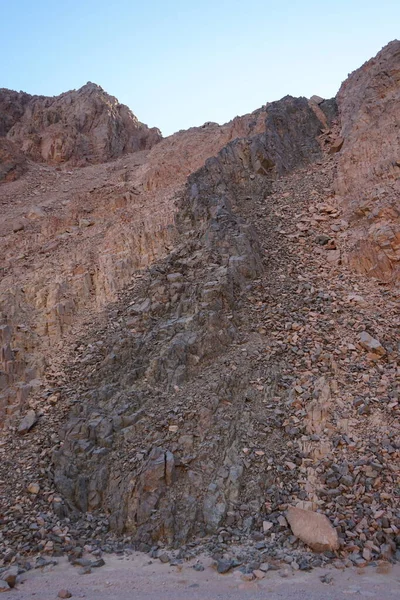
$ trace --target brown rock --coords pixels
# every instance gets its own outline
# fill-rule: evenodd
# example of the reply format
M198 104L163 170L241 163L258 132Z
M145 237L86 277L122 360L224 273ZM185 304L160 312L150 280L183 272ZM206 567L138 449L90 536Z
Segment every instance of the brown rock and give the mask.
M0 90L0 112L4 111L9 117L8 121L3 123L3 134L28 156L35 161L57 164L68 161L75 165L100 162L129 153L151 148L163 138L157 128L150 129L138 121L128 107L119 103L117 99L109 95L99 86L89 82L80 89L67 92L56 97L32 96L7 90ZM14 113L10 114L10 104L14 109Z
M40 489L40 487L38 483L32 483L27 486L27 491L31 494L37 495L39 493Z
M19 571L18 566L12 566L4 572L3 572L1 576L2 580L6 582L10 587L10 588L14 588L16 584L17 578Z
M266 575L262 570L254 570L253 572L254 576L258 579L264 579Z
M57 593L58 598L65 599L71 598L72 597L72 593L68 590L66 589L62 589Z
M14 181L20 177L27 169L27 160L25 156L12 141L0 137L0 183Z
M300 539L316 552L323 552L329 550L337 550L339 547L339 541L337 533L326 516L322 514L293 507L289 507L286 516L294 535Z
M320 105L324 100L325 99L317 95L313 95L310 99L310 102L314 103L318 105Z
M335 139L333 143L331 145L329 151L330 154L333 154L338 152L341 150L344 143L344 139L342 137L338 137L340 138Z
M244 581L248 582L253 581L256 577L254 573L245 573L241 575L241 580Z

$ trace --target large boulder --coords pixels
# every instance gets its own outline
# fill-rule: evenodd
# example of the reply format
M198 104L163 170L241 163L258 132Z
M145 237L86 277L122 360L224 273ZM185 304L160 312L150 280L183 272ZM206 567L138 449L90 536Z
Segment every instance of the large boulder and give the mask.
M295 536L301 540L316 552L333 551L339 549L339 541L337 533L326 516L322 514L294 507L289 507L286 517Z

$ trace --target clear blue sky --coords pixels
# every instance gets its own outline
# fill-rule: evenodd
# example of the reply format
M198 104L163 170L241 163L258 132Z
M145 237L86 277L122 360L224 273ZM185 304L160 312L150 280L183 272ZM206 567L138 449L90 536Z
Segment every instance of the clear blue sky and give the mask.
M97 83L132 109L139 119L162 130L164 135L208 121L226 122L237 115L246 113L287 94L310 96L314 93L326 97L334 96L346 75L378 52L387 42L400 36L400 0L263 0L108 0L0 0L0 86L36 94L55 95L67 90L80 87L88 81Z

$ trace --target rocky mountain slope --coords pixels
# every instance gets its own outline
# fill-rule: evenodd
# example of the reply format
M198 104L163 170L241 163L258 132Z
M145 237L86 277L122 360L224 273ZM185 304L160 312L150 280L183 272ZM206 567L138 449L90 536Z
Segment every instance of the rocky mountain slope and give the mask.
M9 174L0 189L4 217L0 231L4 261L0 286L2 323L1 421L4 427L1 444L2 560L15 560L19 552L40 551L51 554L90 543L92 548L109 548L115 539L159 555L166 543L189 556L201 543L232 566L242 560L235 546L246 544L249 565L271 557L307 567L315 561L304 549L314 543L297 529L290 505L321 512L330 519L331 541L313 548L330 551L321 560L334 559L359 565L374 559L393 559L400 541L399 472L399 253L398 125L400 114L400 42L393 42L346 80L335 100L285 98L222 126L210 123L169 137L153 146L105 163L75 169L77 145L63 168L53 166L54 154L40 154L16 123L29 123L26 95L7 92L0 123L15 151L29 153L16 181ZM89 162L113 158L112 148L128 151L116 128L88 153Z
M56 164L67 162L71 165L82 165L101 162L140 150L149 149L163 138L157 128L150 129L136 118L128 107L119 103L116 98L109 95L99 86L90 82L78 90L73 90L56 97L32 96L22 92L0 89L0 136L12 141L23 151L26 156L35 161Z

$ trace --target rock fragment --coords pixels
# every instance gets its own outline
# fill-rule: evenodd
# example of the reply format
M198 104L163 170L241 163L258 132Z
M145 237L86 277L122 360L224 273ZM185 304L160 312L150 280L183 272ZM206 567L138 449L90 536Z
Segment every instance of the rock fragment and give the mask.
M2 592L6 592L10 590L11 589L7 582L3 581L5 580L0 580L0 593Z
M331 146L329 150L329 154L334 154L340 151L344 143L344 139L341 137L339 137L335 139Z
M366 350L370 352L379 356L383 356L386 354L386 350L382 345L379 340L373 337L365 331L360 333L359 340L360 345Z
M29 410L24 417L20 423L17 430L19 434L23 435L24 434L30 431L32 428L36 423L38 419L38 418L34 410Z
M14 588L15 587L19 570L18 566L13 566L11 567L1 574L1 578L3 582L4 581L8 584L10 588Z

